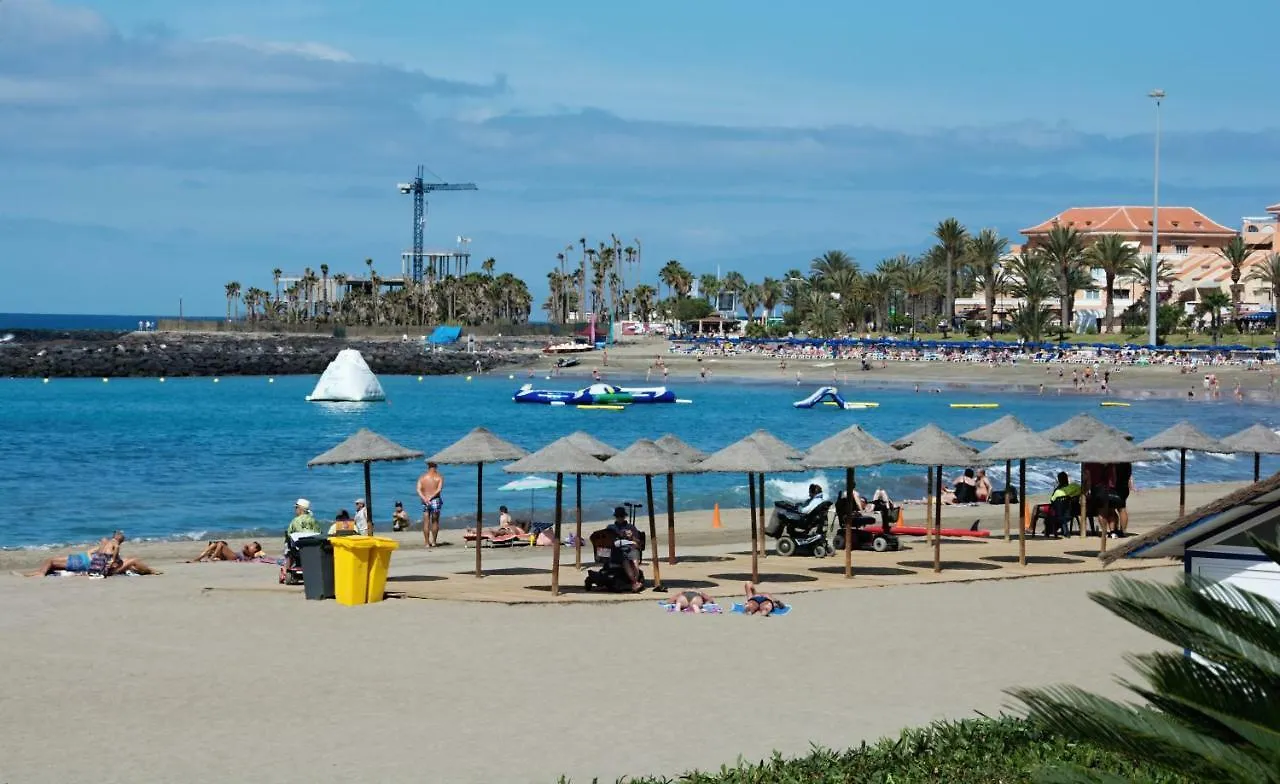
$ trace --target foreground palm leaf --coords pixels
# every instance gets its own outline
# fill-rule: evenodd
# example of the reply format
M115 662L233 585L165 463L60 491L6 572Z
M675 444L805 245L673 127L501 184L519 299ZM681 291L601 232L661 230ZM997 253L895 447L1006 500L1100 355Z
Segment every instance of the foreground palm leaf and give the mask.
M1118 578L1111 593L1092 594L1093 599L1125 620L1192 654L1161 652L1130 657L1130 662L1147 684L1122 683L1146 702L1141 705L1125 705L1070 686L1010 692L1027 706L1030 718L1057 732L1206 784L1223 783L1280 784L1280 607L1262 597L1227 585L1189 577L1173 587ZM1045 770L1041 778L1045 782L1113 782L1117 779L1079 768ZM1275 563L1280 564L1280 547L1253 540Z

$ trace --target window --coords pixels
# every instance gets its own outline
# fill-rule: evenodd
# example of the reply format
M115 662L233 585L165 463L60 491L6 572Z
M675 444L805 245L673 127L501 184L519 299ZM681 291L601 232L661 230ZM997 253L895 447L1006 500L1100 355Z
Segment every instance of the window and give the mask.
M1185 244L1175 244L1174 247L1175 253L1179 255L1185 255L1189 254L1189 245Z
M1117 300L1127 300L1131 298L1131 295L1129 289L1116 289L1114 292L1114 298Z
M1086 300L1100 300L1100 291L1096 290L1090 290L1086 292Z

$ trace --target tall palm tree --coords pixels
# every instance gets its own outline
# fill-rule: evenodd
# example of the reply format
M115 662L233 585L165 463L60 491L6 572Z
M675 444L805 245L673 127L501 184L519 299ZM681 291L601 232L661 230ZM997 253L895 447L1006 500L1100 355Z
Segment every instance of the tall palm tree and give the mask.
M804 329L811 335L815 337L830 337L839 332L842 326L842 318L836 303L826 291L810 286L806 293L805 316L802 323Z
M988 337L994 337L994 327L996 295L1004 287L1004 274L1002 269L1001 260L1008 248L1008 241L992 228L984 228L966 243L965 257L966 263L974 272L975 280L981 283L984 293Z
M951 325L954 314L954 289L957 262L962 259L968 237L966 228L955 217L948 217L938 224L933 233L945 263L945 288L943 308L947 324Z
M884 274L877 272L862 277L861 282L862 294L864 301L870 303L876 328L880 331L884 331L888 318L888 310L893 291L893 282Z
M829 250L813 259L810 264L810 272L819 279L829 277L841 270L857 272L857 265L855 260L846 252L839 250Z
M588 268L588 254L587 241L585 237L579 237L579 243L582 252L577 279L579 300L579 309L584 312L580 317L580 321L585 320L585 310L588 306L587 292Z
M659 272L659 281L668 287L669 296L681 297L688 292L678 293L679 284L689 275L684 266L677 259L671 259L663 266Z
M698 279L700 294L707 299L713 310L717 310L717 299L721 289L721 283L719 279L715 274L709 273L704 273Z
M1036 248L1019 254L1010 259L1006 266L1010 280L1010 293L1015 297L1037 307L1057 295L1058 289L1055 272L1048 258Z
M366 258L365 263L369 272L370 284L370 292L372 316L372 323L377 324L379 313L379 283L375 272L373 268L373 258Z
M327 318L329 311L328 280L330 267L327 263L320 264L321 276L321 294L322 304L321 309L323 313Z
M651 319L657 292L653 287L647 284L638 284L630 293L630 297L633 302L641 321L648 323Z
M1219 784L1246 782L1273 784L1280 781L1280 712L1277 691L1280 680L1280 611L1268 599L1225 582L1210 584L1188 575L1174 585L1118 577L1109 592L1089 594L1091 599L1118 617L1167 643L1162 651L1129 657L1129 663L1146 683L1121 682L1138 698L1127 704L1091 694L1075 686L1011 690L1011 694L1027 706L1030 719L1073 740L1085 742L1181 780ZM1126 780L1110 774L1073 767L1036 771L1038 781L1115 782ZM1255 537L1254 544L1274 563L1280 566L1280 547Z
M496 259L492 257L489 257L482 262L481 267L483 273L489 277L493 277L493 273L496 266Z
M241 285L239 282L233 281L225 284L225 290L227 302L227 320L229 323L232 319L232 302L240 295Z
M760 305L762 297L762 293L759 285L753 283L745 286L739 296L748 323L753 323L755 314Z
M1273 252L1251 266L1246 279L1256 281L1267 285L1270 291L1273 313L1280 309L1280 253ZM1275 325L1275 335L1280 339L1280 315L1276 315L1274 319Z
M1232 303L1228 294L1219 289L1202 292L1196 311L1199 316L1208 315L1210 319L1210 329L1213 341L1216 345L1219 341L1221 330L1221 315L1223 310L1231 307Z
M1061 329L1066 330L1071 328L1075 294L1078 289L1072 285L1079 280L1073 273L1080 269L1084 254L1083 239L1077 230L1070 226L1055 225L1046 236L1042 252L1057 274L1059 286Z
M740 301L741 295L747 285L745 278L740 272L732 271L725 274L720 283L722 292L734 294L734 310Z
M808 279L803 277L798 269L787 270L783 283L783 292L782 301L793 313L796 318L803 320L808 300L808 294L811 287Z
M760 303L764 309L762 316L762 323L767 324L769 318L773 316L774 310L781 302L784 292L784 288L781 282L771 277L765 277L760 286Z
M911 317L911 334L914 339L916 334L917 314L918 305L923 298L930 296L938 291L940 282L936 272L931 266L921 261L916 261L903 268L898 276L898 281L908 300Z
M343 290L347 283L349 276L344 273L338 273L333 276L334 284L338 290ZM341 318L346 291L338 295L335 299L335 308L338 318Z
M1136 247L1126 242L1120 234L1106 234L1096 239L1085 253L1086 260L1092 267L1103 269L1105 284L1105 332L1114 332L1114 291L1116 278L1132 276L1139 261L1139 253Z
M1230 264L1231 298L1233 316L1238 314L1242 291L1240 283L1243 268L1252 252L1245 243L1242 237L1237 234L1219 251L1219 255Z
M1149 294L1153 289L1157 290L1174 282L1176 277L1172 264L1167 259L1157 259L1156 280L1153 285L1151 278L1151 255L1148 254L1137 262L1134 270L1131 274L1131 279L1136 287L1140 287ZM1148 297L1144 295L1143 302L1147 301Z
M280 282L283 275L282 269L277 267L272 270L272 274L275 288L275 299L278 304L280 300Z

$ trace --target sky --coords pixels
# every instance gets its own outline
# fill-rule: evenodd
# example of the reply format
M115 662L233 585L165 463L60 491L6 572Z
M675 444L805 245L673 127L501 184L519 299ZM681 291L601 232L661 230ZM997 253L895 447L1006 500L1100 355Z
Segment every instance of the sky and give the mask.
M975 5L911 0L876 5L822 0L780 5L759 0L628 3L492 0L469 3L359 3L354 0L81 0L0 0L0 312L168 314L223 313L226 281L270 289L272 268L361 272L368 256L382 275L396 273L413 236L412 203L395 189L421 164L446 181L478 183L477 192L437 193L430 198L426 245L448 249L466 235L472 254L526 279L541 302L556 254L582 237L641 245L642 262L629 276L654 284L660 264L675 257L696 273L737 270L752 280L802 267L826 249L845 249L867 270L885 256L923 251L938 220L953 215L974 230L991 225L1010 237L1069 206L1151 203L1156 109L1146 93L1161 87L1161 203L1195 206L1228 227L1280 200L1280 104L1270 92L1273 3L1242 0L1214 9L1186 0L1080 0L1070 5L992 0Z

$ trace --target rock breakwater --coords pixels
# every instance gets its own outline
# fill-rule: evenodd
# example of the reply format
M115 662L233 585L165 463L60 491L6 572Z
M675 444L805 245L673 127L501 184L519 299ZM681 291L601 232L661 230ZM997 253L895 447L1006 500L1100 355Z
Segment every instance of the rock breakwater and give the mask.
M378 374L438 375L474 371L478 360L485 370L519 362L525 357L515 352L481 349L469 354L463 346L431 351L419 341L375 340L352 340L324 337L271 335L232 335L180 333L67 333L12 331L13 337L0 343L0 377L156 377L260 375L319 375L342 348L359 349L371 369Z

